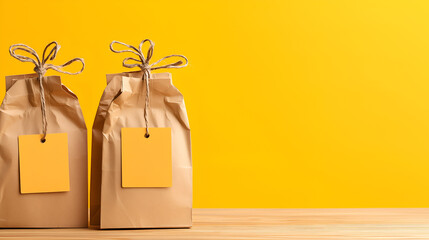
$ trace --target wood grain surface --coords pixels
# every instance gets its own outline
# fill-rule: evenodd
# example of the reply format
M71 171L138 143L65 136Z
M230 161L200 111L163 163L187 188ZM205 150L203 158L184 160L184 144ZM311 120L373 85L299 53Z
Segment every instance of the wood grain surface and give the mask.
M121 240L130 239L134 240L141 239L149 239L153 240L162 239L190 239L309 239L429 239L429 208L409 209L384 209L376 208L374 209L194 209L193 220L195 225L190 229L156 229L122 230L72 229L0 229L0 239L11 239L15 240L28 239L115 239Z

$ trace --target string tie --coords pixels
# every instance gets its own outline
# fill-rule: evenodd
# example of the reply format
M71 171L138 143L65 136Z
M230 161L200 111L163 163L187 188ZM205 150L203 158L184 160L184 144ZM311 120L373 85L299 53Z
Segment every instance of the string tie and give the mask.
M47 126L46 105L44 89L43 82L43 77L47 71L47 70L51 69L64 74L75 75L80 73L84 70L85 64L83 58L75 58L61 65L54 65L46 62L54 60L60 48L57 42L54 41L48 44L45 48L43 52L42 58L40 58L36 51L32 48L24 44L15 44L9 47L9 51L10 55L15 58L22 62L32 62L35 66L33 70L38 74L38 77L40 89L40 94L42 117L43 135L40 142L46 142ZM67 72L62 69L76 61L82 62L82 67L80 71L74 72ZM33 57L24 56L16 53L18 51L23 51L28 53L32 55ZM53 46L47 55L46 54L51 46Z
M110 44L110 48L112 52L119 53L127 52L135 54L139 58L129 57L125 58L122 63L123 67L130 68L139 67L143 73L142 79L145 84L146 88L146 96L144 112L144 117L145 121L146 131L145 137L147 138L150 136L149 131L148 111L149 105L149 97L150 92L149 87L149 80L151 77L151 71L159 69L176 68L182 68L188 66L188 60L185 56L181 55L168 55L153 63L150 63L153 54L154 44L150 39L145 39L140 43L138 48L118 41L114 41ZM159 64L164 60L173 57L181 58L182 59L173 63L157 66ZM142 46L148 41L150 45L145 57L142 51ZM119 50L115 50L113 47L114 44L120 44L130 49ZM133 61L132 64L128 62Z

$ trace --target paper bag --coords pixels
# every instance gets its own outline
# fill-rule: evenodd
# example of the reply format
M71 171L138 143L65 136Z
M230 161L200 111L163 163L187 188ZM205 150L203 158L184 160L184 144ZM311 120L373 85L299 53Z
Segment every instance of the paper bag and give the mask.
M59 47L55 42L48 45L45 49L45 53L49 46L55 45L47 58L43 53L43 60L39 59L34 50L24 45L12 45L11 50L11 55L21 61L32 62L36 64L36 74L19 75L6 77L6 95L0 107L0 228L49 228L72 227L88 227L87 144L87 138L86 127L78 99L75 94L62 84L59 76L42 77L48 68L63 72L61 68L75 61L84 61L80 59L74 59L67 64L59 66L44 64L48 59L53 60ZM19 148L19 143L23 144L19 138L37 134L47 142L45 144L52 144L51 140L56 141L49 136L58 133L66 136L64 150L68 151L67 168L69 176L59 176L69 181L66 189L35 193L23 193L23 184L30 184L26 182L21 182L23 171L23 160L18 157L26 150ZM26 161L36 161L37 153L28 152ZM16 54L17 49L33 55L35 59ZM54 168L47 170L47 174L58 174ZM44 113L42 111L41 87L43 91ZM33 166L38 166L38 162L32 162ZM29 173L31 179L31 169L27 169ZM38 80L42 78L42 85ZM42 120L46 119L46 126ZM20 145L24 149L25 145Z
M122 228L173 228L190 227L192 223L192 171L190 129L183 96L173 85L170 73L163 73L151 74L150 70L161 68L148 64L153 50L153 42L145 40L140 45L139 49L120 43L132 49L139 57L140 61L138 65L142 71L107 75L107 86L101 98L99 107L94 121L92 146L90 212L90 224L98 226L103 229ZM121 144L122 140L121 129L128 128L171 128L171 163L172 179L170 187L137 187L127 188L122 185L123 173L121 167L123 162ZM151 44L146 60L141 52L141 46L147 41ZM186 66L182 65L182 61L160 67L162 68L177 68ZM142 162L147 156L147 152L141 151L140 155ZM127 64L125 58L123 66L130 67L136 66L133 64Z

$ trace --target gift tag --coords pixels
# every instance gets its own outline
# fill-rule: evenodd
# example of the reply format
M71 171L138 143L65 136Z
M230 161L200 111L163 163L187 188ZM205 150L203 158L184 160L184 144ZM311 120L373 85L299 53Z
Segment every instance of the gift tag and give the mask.
M20 188L21 193L33 193L56 192L70 191L69 176L68 141L66 133L57 133L55 134L46 134L46 142L41 142L42 135L38 134L34 135L23 135L19 136L19 154Z
M146 128L121 128L122 160L122 187L171 187L172 183L172 165L171 142L171 128L149 128L150 137L145 137L146 132Z

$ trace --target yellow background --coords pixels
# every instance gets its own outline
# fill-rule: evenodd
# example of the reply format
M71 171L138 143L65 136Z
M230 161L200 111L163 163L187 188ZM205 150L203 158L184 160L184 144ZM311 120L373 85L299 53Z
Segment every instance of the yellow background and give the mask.
M126 71L120 64L126 54L114 54L107 48L112 39L136 45L146 37L156 42L154 60L173 53L187 55L191 65L184 69L172 70L174 83L185 96L192 132L194 175L194 207L429 207L429 1L341 1L287 1L283 0L209 1L42 1L0 0L0 76L33 72L31 63L21 63L9 56L8 47L15 43L26 43L40 52L52 39L63 45L55 64L60 64L74 57L84 57L87 67L83 74L76 76L62 75L63 82L79 96L88 128L91 128L98 102L105 85L105 74ZM1 98L4 94L4 82L0 86Z

